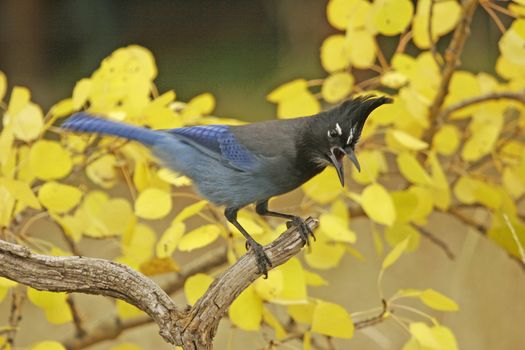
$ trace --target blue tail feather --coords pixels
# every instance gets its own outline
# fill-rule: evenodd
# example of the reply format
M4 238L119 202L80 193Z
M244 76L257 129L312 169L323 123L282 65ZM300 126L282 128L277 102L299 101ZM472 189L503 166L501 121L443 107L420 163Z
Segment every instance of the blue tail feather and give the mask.
M74 131L99 133L116 136L128 139L135 140L147 145L154 145L159 138L158 132L146 128L100 118L84 112L79 112L68 118L60 127Z

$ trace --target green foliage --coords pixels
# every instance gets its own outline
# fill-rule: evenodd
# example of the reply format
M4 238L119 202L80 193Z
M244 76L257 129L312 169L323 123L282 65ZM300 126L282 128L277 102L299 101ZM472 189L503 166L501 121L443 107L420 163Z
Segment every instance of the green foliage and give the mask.
M353 184L342 190L331 168L302 186L308 213L320 216L320 228L310 250L269 272L268 280L258 280L241 294L231 307L228 315L235 326L248 331L258 331L263 327L273 327L277 340L284 340L289 331L267 306L272 304L296 322L306 350L317 336L351 338L355 329L364 325L357 316L369 311L350 313L338 304L310 296L312 288L326 283L323 278L307 268L335 269L345 255L363 256L352 246L360 235L352 230L349 203L356 202L373 227L378 254L382 254L383 239L376 233L384 229L385 239L392 247L378 272L379 303L384 302L379 320L392 318L405 327L411 337L402 349L457 349L454 333L426 313L398 302L407 298L417 298L436 311L458 311L457 303L434 290L400 289L389 298L383 297L381 278L404 253L416 250L429 217L439 210L475 227L483 226L458 212L467 209L481 210L491 224L487 235L510 254L519 258L525 239L525 222L517 207L525 192L525 144L522 137L525 124L525 18L516 18L499 42L500 55L494 68L499 76L456 70L455 63L438 53L434 44L457 27L463 11L458 1L418 1L416 9L410 0L329 0L327 8L328 22L338 31L325 39L320 49L320 61L328 76L313 80L299 79L281 85L266 97L276 105L278 119L318 113L324 104L338 103L351 95L388 93L395 101L374 111L366 125L358 153L364 171L352 171ZM70 134L53 126L56 121L82 109L114 119L158 129L217 123L238 124L239 120L211 117L216 102L208 92L185 102L176 100L175 91L159 93L154 84L157 68L152 54L145 48L133 45L114 51L90 77L79 80L70 97L58 102L46 113L32 101L28 88L14 86L6 104L7 78L0 71L0 101L3 114L3 129L0 135L0 225L3 236L27 244L45 254L66 254L49 242L39 245L31 235L32 225L39 220L53 221L73 245L82 244L83 237L120 239L121 255L115 259L149 275L173 272L180 267L173 254L201 249L218 240L228 245L229 264L245 253L243 235L221 221L218 210L188 193L196 202L177 214L172 211L172 197L182 195L179 188L188 186L191 180L159 166L144 147L113 138ZM28 289L29 300L43 310L50 323L72 322L65 295ZM269 243L283 230L283 226L273 227L247 209L239 213L239 220L259 242ZM213 280L213 276L200 273L188 278L184 290L189 304L195 303ZM399 44L393 54L386 58L376 41L380 35ZM122 319L138 316L141 312L120 300L115 308ZM157 220L176 217L163 233L152 229ZM0 302L16 283L0 278ZM507 8L518 17L525 13L523 2L516 1ZM189 231L192 217L199 216L209 223ZM125 185L130 195L113 197L111 189ZM404 51L410 40L421 51L412 57ZM397 318L391 311L399 308L409 312L411 318ZM368 70L374 77L360 81L356 70ZM387 177L397 176L402 184L390 189ZM447 68L453 71L449 82L442 86ZM124 344L114 349L135 349L134 345ZM45 341L32 348L43 349Z

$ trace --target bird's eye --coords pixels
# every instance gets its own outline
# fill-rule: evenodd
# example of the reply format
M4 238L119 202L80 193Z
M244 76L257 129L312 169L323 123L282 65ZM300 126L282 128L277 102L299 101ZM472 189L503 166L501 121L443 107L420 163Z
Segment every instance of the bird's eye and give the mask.
M333 138L337 137L339 134L337 130L336 129L332 129L328 131L328 137Z

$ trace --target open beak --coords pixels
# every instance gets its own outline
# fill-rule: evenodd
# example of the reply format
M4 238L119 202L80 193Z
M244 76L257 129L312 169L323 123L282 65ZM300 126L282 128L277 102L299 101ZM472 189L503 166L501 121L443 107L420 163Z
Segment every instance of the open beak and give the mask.
M344 178L343 159L346 154L352 162L354 164L358 171L360 171L360 165L357 159L353 150L349 150L347 153L343 148L339 147L332 147L330 151L329 157L332 163L336 169L340 181L342 186L344 187Z

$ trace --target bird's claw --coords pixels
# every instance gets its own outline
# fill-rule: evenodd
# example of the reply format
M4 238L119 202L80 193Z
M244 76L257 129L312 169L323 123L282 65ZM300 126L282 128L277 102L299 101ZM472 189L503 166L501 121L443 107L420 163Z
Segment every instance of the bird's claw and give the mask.
M286 223L286 225L288 229L292 227L298 227L300 236L307 246L311 245L310 244L309 239L311 236L315 242L316 239L312 229L310 227L306 222L305 220L298 216L296 217Z
M264 275L265 280L268 276L268 271L272 266L271 261L268 256L264 251L263 246L255 241L251 241L247 240L246 243L246 247L251 249L255 255L256 263L259 269L259 273Z

